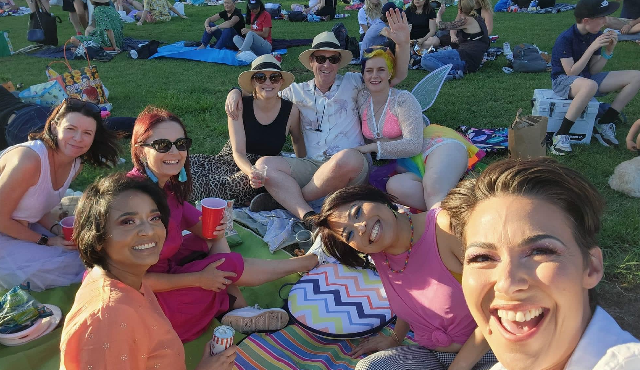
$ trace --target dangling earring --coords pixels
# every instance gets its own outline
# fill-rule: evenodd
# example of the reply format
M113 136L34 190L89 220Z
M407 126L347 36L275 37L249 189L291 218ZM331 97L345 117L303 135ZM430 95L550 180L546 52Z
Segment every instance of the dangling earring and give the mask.
M183 167L179 173L179 175L178 180L183 183L187 181L187 177L185 168Z
M158 179L154 173L145 165L145 171L147 175L152 182L157 183L158 181Z

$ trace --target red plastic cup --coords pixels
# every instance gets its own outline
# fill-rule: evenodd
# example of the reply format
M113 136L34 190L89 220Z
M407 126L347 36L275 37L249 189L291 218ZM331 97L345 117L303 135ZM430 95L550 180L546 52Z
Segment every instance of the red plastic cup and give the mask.
M72 236L73 232L74 216L68 216L61 220L60 223L61 227L62 227L64 239L68 241L71 241Z
M224 215L224 212L228 201L218 198L206 198L201 201L202 209L202 233L205 238L210 239L214 237L214 233L215 229L220 223Z

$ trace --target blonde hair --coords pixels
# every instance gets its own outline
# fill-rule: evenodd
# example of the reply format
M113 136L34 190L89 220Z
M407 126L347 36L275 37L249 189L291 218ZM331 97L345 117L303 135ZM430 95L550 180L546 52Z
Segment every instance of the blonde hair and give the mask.
M379 19L382 15L382 1L380 0L376 0L378 1L374 3L372 0L365 0L365 13L368 18L372 21Z
M365 68L367 61L373 58L379 57L384 59L389 72L390 78L391 80L394 76L394 72L395 58L392 52L388 48L384 47L372 47L375 49L370 53L364 52L361 64L362 66L362 73L364 73Z
M459 8L461 13L469 16L474 17L478 16L477 12L475 11L476 7L476 3L475 0L460 0L459 3Z
M488 12L492 15L494 13L493 9L493 5L492 5L490 0L475 0L474 10L478 8L482 8L482 11ZM462 2L461 0L458 4L458 9L461 13L462 11ZM475 13L474 15L468 14L472 16L476 16L479 14Z

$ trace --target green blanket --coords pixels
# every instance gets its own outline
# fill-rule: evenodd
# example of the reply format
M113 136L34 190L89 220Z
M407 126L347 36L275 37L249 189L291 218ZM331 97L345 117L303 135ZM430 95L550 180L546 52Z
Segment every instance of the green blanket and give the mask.
M7 347L0 345L0 370L59 370L59 345L62 329L62 323L54 331L34 341L18 347ZM282 307L284 302L279 297L278 292L282 284L296 282L300 277L297 273L275 281L256 287L240 288L249 305L259 304L263 307ZM232 251L241 253L244 257L266 259L286 259L291 257L283 250L271 255L266 244L260 237L236 224L236 228L242 240L241 244L232 248ZM52 289L42 292L32 292L32 294L39 302L52 304L60 307L64 315L70 310L79 284ZM196 340L185 344L185 350L187 369L194 369L202 357L205 344L211 339L213 328L220 324L215 320L208 330ZM244 335L236 334L236 343L243 339ZM283 296L287 296L289 287L283 292Z

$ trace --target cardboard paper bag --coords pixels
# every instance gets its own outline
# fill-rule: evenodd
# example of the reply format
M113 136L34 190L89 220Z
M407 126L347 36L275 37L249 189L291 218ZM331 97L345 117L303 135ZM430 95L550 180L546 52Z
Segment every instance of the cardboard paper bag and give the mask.
M546 134L548 117L540 116L520 116L522 109L519 109L513 123L508 130L508 146L510 158L522 159L540 157L546 155Z

